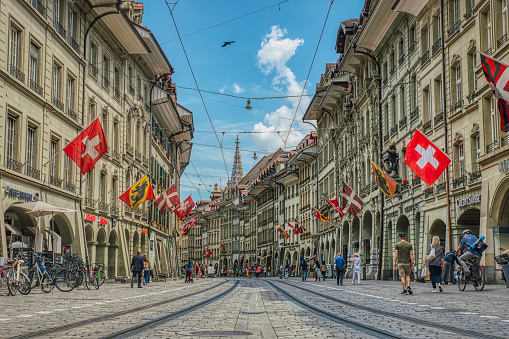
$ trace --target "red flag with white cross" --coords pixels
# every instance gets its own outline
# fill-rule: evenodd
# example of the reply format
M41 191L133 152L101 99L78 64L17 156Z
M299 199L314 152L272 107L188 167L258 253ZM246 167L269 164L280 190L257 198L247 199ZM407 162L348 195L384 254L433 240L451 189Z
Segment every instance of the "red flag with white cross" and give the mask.
M166 191L161 194L161 196L153 203L157 206L161 213L164 213L165 210L170 208L172 204L173 205L178 205L180 202L178 194L175 185L173 185Z
M80 169L82 174L85 174L93 169L98 160L108 151L107 141L99 119L96 119L87 127L73 140L66 146L63 150L76 164Z
M441 150L423 134L418 130L416 129L413 137L407 145L406 148L406 153L404 161L414 173L430 186L441 176L451 162L450 157Z
M191 212L195 205L190 195L188 198L183 201L175 208L174 213L179 217L177 218L181 219Z

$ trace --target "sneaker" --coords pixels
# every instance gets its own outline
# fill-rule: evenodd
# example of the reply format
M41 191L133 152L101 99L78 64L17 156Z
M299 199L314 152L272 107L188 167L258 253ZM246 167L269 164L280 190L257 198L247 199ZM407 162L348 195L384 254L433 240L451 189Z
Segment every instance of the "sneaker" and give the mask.
M408 290L402 290L404 291L400 294L404 294L404 295L408 294L407 291Z
M413 294L413 292L410 286L407 287L408 293L409 294Z
M138 288L142 288L141 284L139 287L138 285Z
M441 286L438 286L439 290L439 292L441 292L442 294L443 290Z
M432 293L437 293L436 289L434 289L433 288Z

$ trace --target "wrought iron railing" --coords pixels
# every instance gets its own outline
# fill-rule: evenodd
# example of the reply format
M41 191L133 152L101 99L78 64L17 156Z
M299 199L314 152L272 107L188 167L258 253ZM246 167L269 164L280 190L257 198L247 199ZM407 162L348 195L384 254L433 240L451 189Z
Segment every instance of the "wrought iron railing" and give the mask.
M399 127L400 129L404 127L405 125L406 127L407 122L407 118L406 116L402 118L399 122Z
M129 85L129 93L134 96L135 94L135 88L131 85Z
M54 27L57 32L65 39L66 37L66 31L64 27L58 22L56 22L58 21L54 22Z
M64 105L58 98L54 97L53 97L53 105L58 109L62 111L64 110Z
M501 138L501 147L507 146L509 143L509 134L508 136L502 137Z
M70 46L78 53L80 52L79 47L80 47L79 45L72 36L69 36L68 41Z
M98 70L96 66L91 63L89 65L89 74L94 77L96 77L98 72Z
M432 55L435 55L441 48L441 38L439 38L432 46Z
M473 5L471 8L467 10L465 14L463 16L465 20L468 20L473 17L473 13L474 13L473 9Z
M425 197L426 199L430 197L433 197L434 195L434 188L432 187L425 189L424 194L425 192Z
M383 83L383 87L386 87L388 83L388 79L386 78L384 78L382 82Z
M485 53L485 54L490 55L492 54L492 48L490 47Z
M446 192L446 183L444 182L439 184L438 184L436 188L436 194L439 195Z
M40 1L36 0L32 0L30 1L33 7L43 16L45 16L45 12L46 8L45 7Z
M412 180L412 187L418 186L421 185L422 180L418 177L414 178Z
M72 119L76 121L77 121L77 114L70 108L68 108L67 113L68 116Z
M398 129L397 126L392 126L390 130L390 135L392 136L396 134Z
M506 32L501 38L497 40L497 48L500 48L506 41L507 43L508 38L508 34Z
M371 183L371 191L375 191L378 187L376 179L375 181L374 179Z
M107 75L103 75L103 87L108 90L109 90L110 84L110 80L109 80Z
M482 174L480 170L475 172L474 172L470 174L469 183L472 184L478 182L482 180Z
M448 35L449 37L453 35L457 32L458 32L460 27L461 22L462 21L458 19L448 30Z
M95 208L95 204L96 202L93 198L87 197L84 200L84 205L87 207L91 208Z
M98 207L99 211L103 212L108 213L109 209L108 203L107 205L105 202L101 201L99 201L98 203Z
M110 206L110 213L115 215L119 215L119 210L118 206L112 206L114 205Z
M419 109L418 107L415 107L410 114L410 120L412 120L418 117Z
M383 138L384 142L388 142L389 138L389 134L385 134Z
M415 42L413 43L411 43L408 48L409 54L409 55L415 51L416 50L415 46L416 46Z
M428 133L427 132L432 130L431 121L430 119L428 122L427 120L427 122L423 124L423 129L424 133Z
M405 191L409 189L410 188L410 184L409 184L408 180L406 180L401 183L401 187L402 191Z
M26 166L26 175L35 179L40 180L41 174L40 170L37 169L31 166L27 165Z
M63 186L64 190L66 190L72 193L75 193L76 191L76 186L73 184L67 181L63 181Z
M425 64L429 59L429 51L426 51L421 57L421 66Z
M22 82L24 82L25 78L25 76L23 72L14 65L10 65L10 74L16 78L18 80Z
M498 141L494 141L493 143L489 144L486 146L486 150L487 154L494 152L497 148L498 150Z
M20 173L21 173L22 167L23 167L22 163L9 157L6 157L5 167L9 169Z
M32 80L29 80L29 87L38 94L42 96L43 94L43 88L36 82Z
M466 184L466 176L462 176L453 180L453 189L459 188L465 186Z
M394 66L393 66L390 71L390 74L391 76L395 74L396 67Z
M120 93L119 89L115 87L113 90L114 92L114 96L117 100L120 99Z
M50 185L52 185L61 188L63 180L55 176L51 175L50 176Z
M438 113L440 114L435 115L434 120L434 126L436 127L440 125L444 120L444 116L443 112Z

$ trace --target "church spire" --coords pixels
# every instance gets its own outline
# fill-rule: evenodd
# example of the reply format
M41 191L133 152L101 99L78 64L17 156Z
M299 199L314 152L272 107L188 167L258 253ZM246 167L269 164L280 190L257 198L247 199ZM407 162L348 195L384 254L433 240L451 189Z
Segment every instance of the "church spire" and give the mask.
M241 181L243 177L243 173L239 148L239 139L237 134L236 143L236 149L234 159L233 167L231 177L228 183L228 186L235 186Z

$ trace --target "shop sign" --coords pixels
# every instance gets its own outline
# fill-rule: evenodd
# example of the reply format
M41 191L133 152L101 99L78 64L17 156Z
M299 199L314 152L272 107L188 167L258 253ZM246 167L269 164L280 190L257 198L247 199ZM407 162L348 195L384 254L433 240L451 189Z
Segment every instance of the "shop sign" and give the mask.
M416 204L413 204L404 208L405 212L409 212L411 211L419 208L419 203L414 203Z
M457 199L456 202L456 206L458 207L462 207L471 205L476 204L481 202L481 196L479 195L475 195L477 196L471 196L467 198L461 199Z
M396 211L388 213L386 215L387 218L396 217L397 217L399 213L400 212L396 210Z
M107 219L105 219L105 218L101 216L99 220L99 224L102 225L107 225L108 221L107 223Z
M96 220L96 216L88 214L85 214L85 220L95 222Z
M33 201L39 201L39 195L40 194L36 193L34 195L21 191L11 188L8 186L7 185L6 190L8 195L19 198L24 200Z
M504 172L508 170L509 170L509 158L498 163L498 166L499 172Z

